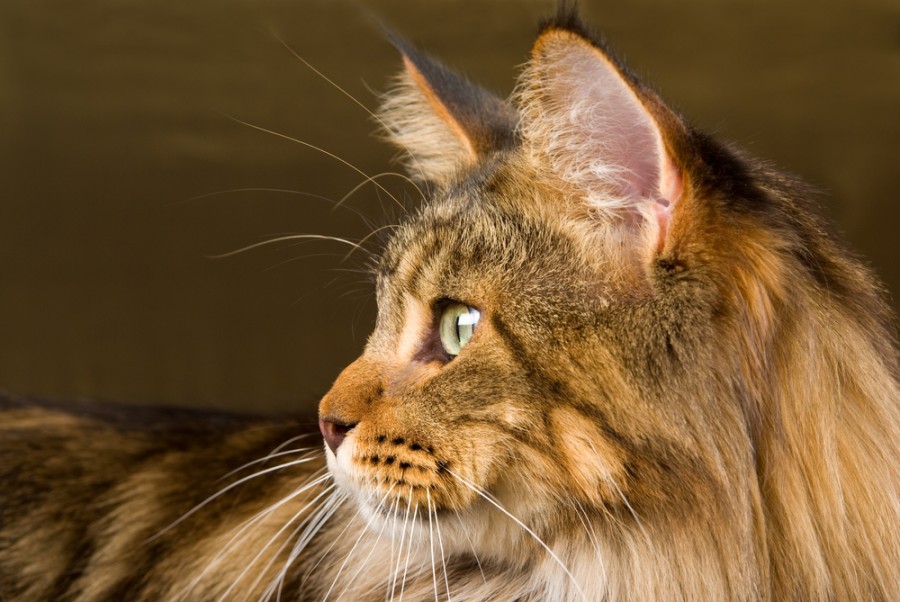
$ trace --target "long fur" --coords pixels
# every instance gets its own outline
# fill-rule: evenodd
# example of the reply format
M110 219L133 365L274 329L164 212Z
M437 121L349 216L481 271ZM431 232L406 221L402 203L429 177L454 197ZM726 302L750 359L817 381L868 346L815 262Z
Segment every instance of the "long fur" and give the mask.
M327 447L309 425L292 419L57 405L0 396L0 600L447 600L495 601L662 600L895 600L900 589L900 368L892 318L874 276L827 229L806 186L692 129L629 72L568 13L543 28L513 105L489 99L405 50L407 70L380 117L433 187L430 200L393 231L376 269L379 316L364 353L342 373L319 407ZM448 353L439 327L448 307L478 308L476 332L458 353ZM611 115L643 128L624 160L608 144ZM629 93L609 96L576 75L600 70ZM677 191L671 200L654 194Z

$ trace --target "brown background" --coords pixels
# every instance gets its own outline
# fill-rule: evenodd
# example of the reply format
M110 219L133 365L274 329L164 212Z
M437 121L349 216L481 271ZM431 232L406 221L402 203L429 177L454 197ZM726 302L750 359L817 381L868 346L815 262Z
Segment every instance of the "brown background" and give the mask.
M359 239L371 230L355 213L297 193L223 191L257 186L340 198L363 179L357 172L321 153L237 123L230 116L324 147L369 175L392 170L392 151L372 137L375 126L365 112L297 61L278 41L279 37L371 108L398 60L366 16L372 12L471 77L506 95L548 2L374 2L239 0L194 1L4 0L0 5L0 389L59 398L85 397L138 402L267 409L311 408L339 371L362 347L373 316L371 288L362 273L363 253L341 261L348 248L325 242L273 245L219 261L206 258L283 233L319 233ZM828 212L896 292L900 289L897 235L900 217L897 198L900 137L900 20L895 0L761 2L757 0L582 2L589 21L608 35L631 63L694 122L814 182L828 193ZM369 184L346 202L380 226L400 213ZM416 194L388 175L381 181L412 207Z

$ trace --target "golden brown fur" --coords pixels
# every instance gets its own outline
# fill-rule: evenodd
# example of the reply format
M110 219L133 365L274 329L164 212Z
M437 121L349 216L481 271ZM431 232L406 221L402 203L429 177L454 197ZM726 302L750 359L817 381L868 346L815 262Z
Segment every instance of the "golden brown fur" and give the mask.
M65 409L6 399L0 429L0 600L155 600L282 599L406 600L894 600L900 592L900 489L898 360L892 321L876 281L817 218L807 187L696 132L628 71L571 15L563 14L542 29L513 105L499 101L398 41L407 69L380 120L407 151L411 173L432 193L427 204L394 231L377 267L378 322L362 356L342 373L319 407L329 447L289 442L309 429L286 420L198 416L119 418L115 410ZM455 358L446 352L437 326L448 303L463 303L481 311L476 333ZM220 477L258 458L266 459L221 481Z

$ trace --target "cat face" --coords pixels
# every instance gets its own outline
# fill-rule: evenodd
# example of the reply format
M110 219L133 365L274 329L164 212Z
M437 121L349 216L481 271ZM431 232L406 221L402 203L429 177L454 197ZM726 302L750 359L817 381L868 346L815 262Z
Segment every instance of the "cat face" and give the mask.
M396 234L380 265L378 275L379 320L364 356L347 369L322 405L322 414L354 425L336 452L335 473L353 482L353 486L388 503L397 500L453 510L464 509L478 498L477 491L497 482L501 472L533 453L546 453L552 448L543 420L549 405L561 403L567 394L559 385L569 379L563 371L575 370L566 356L574 351L566 342L587 328L602 300L595 270L581 243L560 224L551 225L522 213L500 193L488 191L503 177L501 169L461 191L451 191L425 208ZM467 327L472 336L463 342L459 332ZM535 370L552 359L556 366Z

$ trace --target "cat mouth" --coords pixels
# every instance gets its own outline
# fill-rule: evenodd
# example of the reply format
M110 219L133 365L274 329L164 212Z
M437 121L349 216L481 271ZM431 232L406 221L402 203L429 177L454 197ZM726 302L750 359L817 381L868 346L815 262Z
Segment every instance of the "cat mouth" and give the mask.
M403 458L390 455L354 453L351 458L335 463L333 472L337 472L339 485L354 493L359 503L375 516L403 520L408 512L410 518L432 515L457 512L468 506L476 498L471 489L463 485L463 480L454 473L454 465L449 461L433 457Z
M452 459L441 453L436 442L426 441L408 436L392 435L381 433L361 435L356 431L342 443L336 453L327 453L330 470L338 486L353 496L362 507L374 517L399 517L402 521L409 510L409 517L459 511L467 507L478 497L476 488L471 485L479 480L472 476L467 463Z
M383 513L389 515L399 509L411 508L434 512L448 509L452 504L454 491L453 482L448 473L447 463L436 462L431 465L416 464L404 461L396 462L380 467L367 466L357 477L357 488L364 493L369 504Z

